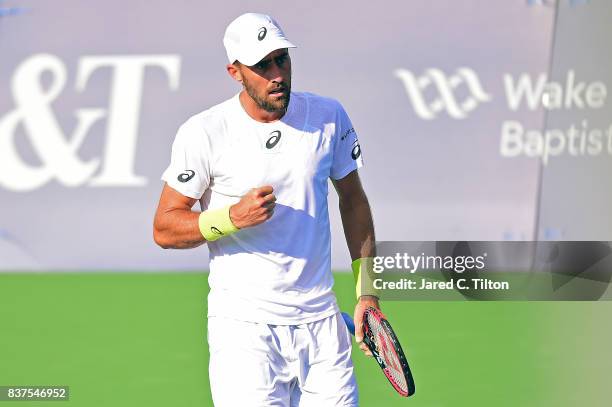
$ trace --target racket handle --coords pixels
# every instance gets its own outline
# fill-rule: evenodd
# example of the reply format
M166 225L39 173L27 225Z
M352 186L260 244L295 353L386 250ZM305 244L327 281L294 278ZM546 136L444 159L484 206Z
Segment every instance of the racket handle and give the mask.
M351 333L353 335L355 335L355 327L353 319L350 315L344 312L341 312L342 316L348 329Z

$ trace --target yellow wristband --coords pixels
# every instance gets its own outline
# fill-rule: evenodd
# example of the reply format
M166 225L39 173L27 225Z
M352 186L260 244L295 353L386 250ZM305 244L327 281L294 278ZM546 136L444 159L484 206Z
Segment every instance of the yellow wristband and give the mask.
M351 265L352 271L356 286L355 287L356 297L358 298L364 295L379 296L379 292L374 287L373 283L374 279L373 264L373 257L366 257L354 260Z
M239 230L232 222L229 213L230 206L228 206L223 208L211 210L207 210L201 213L199 217L199 229L204 238L208 241L214 241L222 237L227 236Z

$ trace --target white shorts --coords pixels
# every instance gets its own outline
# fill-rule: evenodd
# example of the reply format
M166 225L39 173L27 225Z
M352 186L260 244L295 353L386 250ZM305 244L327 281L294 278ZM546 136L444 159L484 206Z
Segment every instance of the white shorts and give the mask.
M300 325L272 325L241 321L218 317L208 317L209 369L210 385L215 407L253 407L274 406L282 407L307 406L325 407L338 406L358 406L357 388L351 357L351 336L339 312L321 320Z

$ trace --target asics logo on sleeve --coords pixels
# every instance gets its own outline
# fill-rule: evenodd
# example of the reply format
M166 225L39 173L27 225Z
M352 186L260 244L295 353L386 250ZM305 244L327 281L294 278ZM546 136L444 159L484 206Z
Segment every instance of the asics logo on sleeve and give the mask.
M265 27L261 27L259 30L258 35L258 40L261 41L265 38L267 33L267 29Z
M271 149L275 147L279 142L281 138L281 132L277 130L270 133L271 137L267 140L265 145L267 149Z
M357 142L352 149L351 152L351 156L353 160L357 160L361 154L361 151L360 146Z
M191 180L195 175L195 171L191 170L186 170L186 172L179 174L179 176L177 178L179 182L185 183Z

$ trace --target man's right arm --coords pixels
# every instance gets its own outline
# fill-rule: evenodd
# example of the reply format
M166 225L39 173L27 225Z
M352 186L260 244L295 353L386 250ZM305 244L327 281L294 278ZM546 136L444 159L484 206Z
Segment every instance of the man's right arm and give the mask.
M154 241L163 248L187 249L199 246L206 242L200 230L199 218L201 213L190 210L198 200L183 195L165 184L163 188L154 221ZM239 202L229 207L229 214L232 224L239 229L254 226L264 222L272 216L276 200L271 186L263 186L251 190L241 198Z
M202 245L205 241L198 225L199 212L193 212L191 209L197 200L183 195L167 185L165 183L163 188L154 220L154 239L157 244L164 249L170 248L183 249L196 247Z

